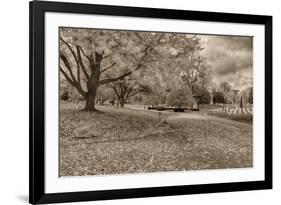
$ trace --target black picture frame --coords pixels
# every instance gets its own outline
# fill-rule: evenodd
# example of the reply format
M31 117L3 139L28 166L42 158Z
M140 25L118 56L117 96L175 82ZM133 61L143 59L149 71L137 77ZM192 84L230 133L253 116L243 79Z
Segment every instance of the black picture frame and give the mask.
M30 87L30 100L29 117L30 126L29 130L30 134L29 153L30 151L29 180L29 203L34 204L83 201L115 199L176 195L222 192L269 189L272 188L272 16L238 14L192 11L146 8L85 4L38 1L34 1L29 4L30 20L30 28L29 33L30 51ZM56 12L69 13L92 14L118 16L144 17L168 19L175 19L233 23L254 24L264 25L265 29L265 131L265 180L261 181L254 181L227 183L191 185L144 188L125 189L98 191L89 191L65 193L45 193L45 155L44 136L45 130L45 94L44 90L45 86L44 69L44 33L45 29L44 16L45 12Z

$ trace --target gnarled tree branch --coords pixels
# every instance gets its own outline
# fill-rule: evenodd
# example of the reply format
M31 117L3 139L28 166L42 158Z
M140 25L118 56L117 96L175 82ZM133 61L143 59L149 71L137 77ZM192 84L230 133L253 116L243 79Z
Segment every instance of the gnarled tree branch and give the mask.
M76 55L74 51L68 42L66 42L61 36L60 39L68 48L71 52L73 56L74 57L76 62L78 63L78 60Z
M74 87L77 89L80 94L84 97L86 96L86 92L82 89L81 85L78 84L77 81L73 81L62 68L60 65L59 68L61 72L64 76L67 81Z
M101 80L100 82L101 86L102 84L106 84L112 82L123 79L124 77L128 76L133 72L131 71L129 72L128 72L120 76L115 78L105 79Z
M110 69L117 64L116 63L115 61L114 63L113 63L109 66L100 71L100 73L102 73Z
M81 51L84 57L85 57L90 61L93 59L85 53L85 52L82 48L82 47L78 45L78 47Z
M81 66L81 68L87 80L89 80L89 78L90 78L88 73L87 72L81 56L80 49L83 49L79 46L76 47L76 48L78 56L78 60Z
M72 71L70 64L65 55L61 52L60 53L60 57L62 60L65 66L68 70L72 79L73 82L76 82L76 79Z

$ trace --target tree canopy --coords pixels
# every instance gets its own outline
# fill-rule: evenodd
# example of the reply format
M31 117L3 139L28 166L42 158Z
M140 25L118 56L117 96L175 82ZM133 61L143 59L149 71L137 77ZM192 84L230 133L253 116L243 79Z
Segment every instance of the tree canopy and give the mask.
M193 101L192 93L191 89L187 86L186 85L182 85L182 86L176 89L170 91L167 97L166 103L171 106L175 106L180 108L180 107L184 106L188 106L192 105Z
M211 68L206 59L200 56L200 51L203 49L201 39L195 35L170 33L150 32L121 31L73 28L60 28L60 63L59 65L62 76L72 87L74 87L85 101L85 110L90 111L95 111L95 104L97 95L101 96L102 91L99 87L105 88L104 86L111 88L121 103L124 104L128 98L132 97L142 92L145 99L154 103L161 103L166 101L167 94L171 91L174 94L182 92L182 88L178 89L179 82L185 81L187 86L191 92L189 96L199 95L198 90L206 90L207 85L211 80Z

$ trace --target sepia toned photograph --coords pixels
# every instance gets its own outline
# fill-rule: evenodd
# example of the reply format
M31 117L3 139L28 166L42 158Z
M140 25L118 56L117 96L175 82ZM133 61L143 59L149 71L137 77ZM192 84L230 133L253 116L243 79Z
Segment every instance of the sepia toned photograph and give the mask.
M110 30L91 28L60 27L58 36L59 48L59 176L117 175L124 174L206 170L219 169L253 168L253 36L239 36L187 33L177 33L142 31Z

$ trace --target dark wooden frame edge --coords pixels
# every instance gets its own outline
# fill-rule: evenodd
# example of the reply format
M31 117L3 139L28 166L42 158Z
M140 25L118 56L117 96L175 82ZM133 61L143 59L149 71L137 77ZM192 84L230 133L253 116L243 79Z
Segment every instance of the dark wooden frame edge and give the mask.
M39 204L99 200L131 198L193 194L253 190L272 189L272 16L207 12L163 9L99 5L40 1L34 1L29 4L30 19L29 20L29 30L30 74L29 97L30 101L29 114L29 121L30 125L29 130L30 134L29 153L29 202L32 204ZM63 193L45 193L45 188L44 141L44 125L45 113L44 108L45 104L44 89L44 19L45 12L60 12L71 13L100 14L118 16L128 16L171 19L194 20L204 21L237 23L258 24L265 26L265 180L261 181L208 184L159 187L111 190L101 191L94 191Z

